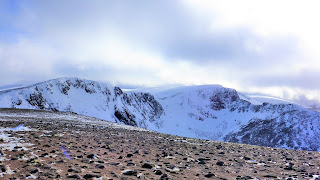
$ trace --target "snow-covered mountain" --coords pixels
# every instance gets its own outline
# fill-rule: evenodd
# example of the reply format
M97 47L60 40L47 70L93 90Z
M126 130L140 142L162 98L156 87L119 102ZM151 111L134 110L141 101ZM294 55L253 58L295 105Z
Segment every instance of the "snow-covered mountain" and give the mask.
M191 137L268 146L284 148L314 150L320 151L320 113L295 104L278 100L273 103L261 103L261 99L253 98L239 93L233 89L225 88L219 85L188 86L169 88L157 88L129 91L125 91L107 84L75 78L61 78L15 89L0 91L0 107L39 109L58 111L71 111L76 113L145 128L165 133Z
M56 111L70 111L80 114L116 122L121 122L128 125L138 126L148 128L148 124L145 122L152 122L152 125L159 126L162 122L160 117L163 112L162 106L154 98L150 93L125 93L118 87L114 87L108 84L100 83L93 81L74 78L61 78L43 82L20 88L0 91L0 108L8 107L12 108L41 109Z

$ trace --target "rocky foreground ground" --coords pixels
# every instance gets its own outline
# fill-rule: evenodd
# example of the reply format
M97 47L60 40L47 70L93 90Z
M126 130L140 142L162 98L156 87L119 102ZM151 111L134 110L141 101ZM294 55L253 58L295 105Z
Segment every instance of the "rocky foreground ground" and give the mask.
M319 179L320 171L320 152L289 150L232 143L228 143L180 137L112 123L92 118L70 113L53 112L29 110L0 109L0 179L113 179L209 179Z

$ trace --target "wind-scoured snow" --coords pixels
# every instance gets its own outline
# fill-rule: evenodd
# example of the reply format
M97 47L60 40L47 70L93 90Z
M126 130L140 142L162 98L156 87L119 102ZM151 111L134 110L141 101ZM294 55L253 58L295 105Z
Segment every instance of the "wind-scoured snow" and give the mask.
M300 104L287 100L275 97L274 97L263 95L247 94L248 95L241 94L241 98L242 98L251 102L252 104L261 105L264 103L275 104L295 104L300 106L307 107L305 106Z
M16 131L14 132L19 131L28 131L32 130L28 127L26 127L22 124L20 125L16 126L18 127L10 128L0 128L0 132L7 131Z
M26 143L20 138L12 137L10 133L8 132L14 131L12 132L26 131L30 131L32 130L28 127L26 127L22 124L16 127L12 128L0 128L0 141L1 141L0 145L0 149L13 151L12 150L16 147L21 147L21 149L26 150L28 146L32 146L32 144Z
M67 111L133 126L145 128L164 133L197 138L244 143L251 144L294 149L320 150L320 113L311 110L299 105L284 100L259 96L252 96L240 93L235 90L218 85L184 86L153 88L126 90L103 83L75 78L61 78L40 83L26 87L0 92L0 107L11 108L40 109L55 111Z

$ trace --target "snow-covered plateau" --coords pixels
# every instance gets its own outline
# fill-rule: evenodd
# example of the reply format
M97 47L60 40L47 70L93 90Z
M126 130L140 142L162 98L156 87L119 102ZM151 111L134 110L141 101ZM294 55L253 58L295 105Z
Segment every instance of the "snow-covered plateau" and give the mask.
M264 103L265 97L252 97L239 93L233 89L225 88L219 85L184 86L169 88L156 88L126 91L118 87L104 83L76 78L61 78L16 88L0 89L0 108L42 109L53 111L67 111L110 121L144 128L164 133L189 137L250 144L282 148L320 151L320 113L294 103L277 99L270 99Z

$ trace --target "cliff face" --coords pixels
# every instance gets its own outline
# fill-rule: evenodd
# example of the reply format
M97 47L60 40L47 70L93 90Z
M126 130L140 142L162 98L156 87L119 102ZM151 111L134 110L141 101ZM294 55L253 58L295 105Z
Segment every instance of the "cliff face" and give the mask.
M120 88L103 83L75 78L63 78L44 82L21 88L4 91L0 91L0 107L35 109L42 109L54 111L69 111L106 120L149 129L165 133L183 136L223 141L244 143L258 145L283 148L313 150L320 151L320 113L294 104L282 103L275 104L263 103L254 103L233 89L225 88L218 85L178 87L160 90L156 89L129 91L124 91Z

